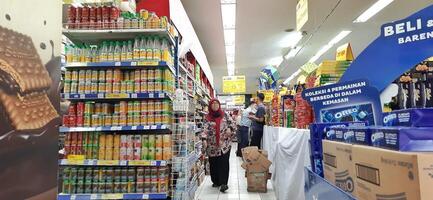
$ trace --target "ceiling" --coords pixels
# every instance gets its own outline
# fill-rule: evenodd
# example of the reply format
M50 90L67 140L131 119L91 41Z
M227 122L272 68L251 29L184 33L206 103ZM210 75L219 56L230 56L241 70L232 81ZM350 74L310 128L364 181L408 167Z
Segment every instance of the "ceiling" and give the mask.
M396 0L368 21L364 23L355 24L351 22L377 0L333 0L319 1L309 0L309 19L302 29L307 33L300 42L302 48L296 57L284 61L278 68L283 78L287 78L310 59L322 46L326 44L342 30L352 30L351 34L323 55L316 63L320 63L323 59L335 59L335 51L338 46L347 42L351 43L355 56L359 54L365 47L379 35L381 24L403 18L433 3L433 0ZM257 90L259 71L265 66L269 64L272 58L286 55L289 49L281 47L281 42L288 33L284 30L291 28L296 28L296 13L295 8L297 0L274 0L270 1L256 0L237 0L236 37L236 55L235 59L236 75L246 75L247 81L247 93L253 93ZM222 91L222 76L227 76L222 22L220 4L220 0L208 0L204 1L190 0L181 0L202 45L213 74L215 87L218 93Z

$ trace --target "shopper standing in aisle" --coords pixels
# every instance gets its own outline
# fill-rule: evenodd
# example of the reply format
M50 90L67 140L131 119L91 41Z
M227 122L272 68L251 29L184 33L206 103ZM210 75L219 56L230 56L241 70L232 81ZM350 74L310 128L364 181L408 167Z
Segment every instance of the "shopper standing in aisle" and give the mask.
M257 110L255 114L250 113L249 117L252 121L252 134L250 146L256 146L261 149L261 142L263 135L263 127L265 123L265 114L266 112L265 107L263 103L264 99L264 94L262 93L258 93L257 98Z
M212 187L220 187L220 192L225 192L228 188L227 184L229 176L229 160L231 147L231 143L234 135L233 121L222 111L220 102L216 99L212 99L209 103L209 111L206 117L206 122L204 126L204 132L206 137L206 151L209 157L210 171L211 179L213 183Z
M256 110L256 103L253 101L251 101L251 104L238 115L241 117L238 130L239 135L238 140L239 138L238 145L238 156L242 157L242 153L241 150L249 145L249 133L251 126L252 122L249 118L249 114L254 114Z

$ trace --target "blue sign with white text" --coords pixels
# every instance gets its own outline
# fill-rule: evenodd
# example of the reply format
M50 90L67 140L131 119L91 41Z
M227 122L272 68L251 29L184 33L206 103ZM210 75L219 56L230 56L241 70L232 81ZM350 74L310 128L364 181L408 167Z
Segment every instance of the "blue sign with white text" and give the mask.
M381 30L381 35L368 46L353 62L339 81L344 82L363 78L367 78L372 86L382 91L399 76L420 62L428 58L433 56L433 5L432 5L410 16L405 19L382 25Z
M382 110L379 97L379 93L377 89L369 85L368 81L364 79L357 80L340 83L304 90L301 96L313 106L316 118L316 122L328 123L329 122L365 122L369 125L382 125Z

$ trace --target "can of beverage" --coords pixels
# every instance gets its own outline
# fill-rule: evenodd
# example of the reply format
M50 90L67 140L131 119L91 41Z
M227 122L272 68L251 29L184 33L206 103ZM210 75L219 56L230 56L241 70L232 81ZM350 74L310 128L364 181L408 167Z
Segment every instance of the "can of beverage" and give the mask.
M121 114L120 116L119 114L119 126L126 126L127 124L127 115L125 115Z
M120 184L121 189L121 193L128 193L128 182L126 181L122 181Z
M90 82L85 82L85 88L84 93L86 94L90 94L92 89L92 83Z
M148 112L148 118L147 116L148 122L149 125L154 125L155 123L155 116L154 112Z
M105 82L106 80L106 70L99 70L98 73L98 81L101 82Z
M136 176L136 172L134 168L128 168L127 171L128 181L135 181L136 179L135 180Z
M155 79L155 70L153 69L149 69L147 72L147 81L154 81Z
M140 113L141 109L141 102L139 101L134 101L133 104L133 113L136 114Z
M98 152L98 159L101 160L106 160L106 154L105 156L106 150L105 152L105 147L100 146Z
M83 181L85 176L85 169L83 168L78 168L77 171L77 180L79 181Z
M117 94L121 92L121 83L119 82L113 82L112 85L112 89L111 87L112 93Z
M122 115L126 115L128 112L128 107L129 109L128 102L124 101L120 101L119 104L119 113Z
M141 91L141 83L139 81L135 81L134 84L134 93L140 93Z
M113 150L113 160L120 160L120 148L118 147L114 147Z
M78 93L81 94L85 94L86 90L86 83L84 82L79 82L78 85Z
M133 155L134 149L133 147L127 147L126 150L126 156L127 160L133 160L134 154Z
M78 173L78 169L76 167L72 167L70 170L70 175L69 177L71 178L68 178L72 181L78 180L77 179Z
M120 93L127 93L127 81L122 81L120 84Z
M105 159L108 160L113 160L113 147L106 147L105 150Z
M141 80L141 70L135 70L133 71L134 75L133 81L134 80L136 82L140 82Z
M141 153L141 159L144 160L148 160L148 147L147 147L143 145L142 144Z
M106 83L104 83L100 82L99 84L98 82L98 93L107 93L106 87Z
M122 73L120 69L115 69L113 72L113 80L114 82L118 82L122 81Z
M119 114L113 114L112 117L112 126L119 126L120 124L120 118Z
M154 91L157 92L162 92L163 90L162 82L160 80L156 80L154 83Z
M79 80L79 76L78 71L75 70L71 72L71 75L70 80L73 81L77 81ZM80 82L81 80L81 75L82 71L84 73L82 81L85 81L85 70L81 70L79 71L80 73Z
M144 93L148 92L147 81L143 81L141 82L140 83L140 90L143 94Z
M114 71L110 69L108 70L106 70L105 73L105 81L108 82L113 82L114 78Z
M91 193L92 191L92 184L91 180L85 180L84 185L84 193Z
M159 188L158 192L163 193L167 192L168 190L167 180L163 179L160 179L159 182Z
M126 82L127 86L126 84L127 89L126 87L126 93L133 93L134 91L134 85L133 81L128 81Z
M127 103L127 113L129 114L133 114L134 112L134 102L130 101Z
M170 115L169 114L164 112L162 115L161 120L162 120L162 124L170 124L171 123L170 120Z
M150 92L155 92L155 82L153 80L149 80L148 82L147 80L147 91Z
M121 180L121 168L114 168L113 171L113 178L114 182L120 182Z
M83 127L84 125L84 116L76 116L76 126L79 127Z
M158 180L152 180L150 184L150 192L153 193L157 193L158 191Z
M105 92L108 93L114 93L113 90L113 83L112 82L109 82L105 83Z
M129 81L130 79L130 73L127 71L125 71L121 74L123 74L123 80L125 81Z
M66 179L63 179L62 184L62 193L69 194L73 193L71 191L71 185L70 180Z
M92 78L92 70L86 70L85 73L85 82L91 82Z
M155 112L155 101L153 100L148 100L147 103L147 112Z
M96 127L101 126L100 117L99 115L95 114L94 115L90 115L92 116L91 119L91 127Z
M64 79L65 83L67 80L68 82L72 80L72 71L70 70L66 70L65 73Z
M119 154L120 160L128 160L127 153L127 147L125 147L122 146L121 145Z
M147 155L148 160L155 160L155 147L154 146L150 146L149 148L148 146L148 157Z
M121 182L119 181L115 181L113 185L114 188L113 189L114 193L122 193L121 184Z
M98 144L93 144L92 149L92 158L90 159L100 159L98 158L99 154L99 148Z
M133 114L128 114L127 117L127 125L129 126L133 126L134 119L133 118Z
M84 106L84 113L85 115L89 115L94 114L94 104L90 102L86 102Z
M67 94L71 93L71 82L69 81L65 81L64 84L63 89L63 93Z
M98 82L99 78L99 74L98 70L92 70L91 73L91 82Z
M98 193L99 186L99 182L96 180L97 181L93 181L92 184L92 192L90 193Z
M98 83L94 82L92 82L91 85L91 89L90 93L93 94L99 93L98 92Z
M163 160L163 151L162 147L156 147L155 150L155 160Z
M140 114L136 113L134 113L133 116L133 124L132 122L133 126L139 126L140 125L141 117L140 119Z
M76 82L71 82L70 91L70 93L77 93L78 91L78 83Z
M148 124L147 121L147 115L146 114L142 114L141 116L140 114L140 125L147 125Z
M118 148L121 146L121 135L117 134L116 133L113 137L113 147Z
M159 134L158 134L154 136L155 140L155 147L163 147L163 135Z
M158 81L162 80L162 70L160 69L155 69L154 72L154 80Z
M91 115L87 114L84 115L83 127L91 127Z
M105 193L105 182L99 182L98 185L98 193Z
M100 136L99 134L99 141L98 141L100 149L104 149L106 146L106 136L105 134L101 134Z
M134 147L133 150L133 159L131 160L141 160L141 146L139 147Z
M78 180L76 184L76 193L81 194L79 193L84 193L84 180Z
M149 180L145 179L144 186L144 193L150 193L151 191L151 182L149 177Z
M112 126L113 125L112 120L112 116L110 115L105 115L104 118L104 126Z
M172 143L171 139L171 135L169 134L164 134L163 137L163 147L170 147L172 146L171 142Z
M113 147L114 141L114 135L110 134L107 134L105 137L105 147L109 147L109 148Z
M162 101L158 100L153 101L154 103L154 111L159 112L163 111L162 110Z
M144 181L137 181L136 184L136 192L139 193L144 193Z
M143 82L147 81L148 74L148 70L140 70L140 78L141 82Z

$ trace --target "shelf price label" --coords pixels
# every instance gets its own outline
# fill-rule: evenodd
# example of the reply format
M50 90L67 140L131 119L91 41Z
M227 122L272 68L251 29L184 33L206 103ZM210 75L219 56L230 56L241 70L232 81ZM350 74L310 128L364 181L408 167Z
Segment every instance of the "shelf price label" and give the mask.
M98 199L98 194L91 194L90 197L91 200Z
M142 160L131 160L130 162L129 160L129 165L134 166L148 166L152 163L150 161Z
M123 199L123 194L101 194L101 199Z
M154 98L154 93L150 93L148 94L149 98Z
M119 161L117 160L98 160L98 163L96 164L101 165L119 165Z
M159 62L157 61L141 61L143 62L138 62L138 65L143 66L158 66L159 64Z
M107 98L129 98L129 94L123 93L114 94L116 93L109 93L111 94L107 94L106 97Z
M142 199L149 199L149 195L147 194L143 194L142 197Z

